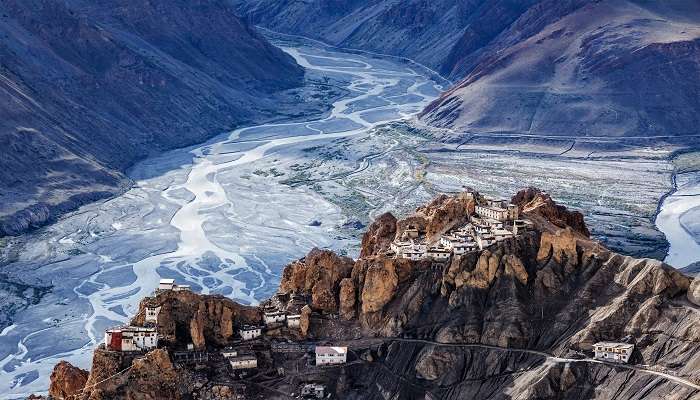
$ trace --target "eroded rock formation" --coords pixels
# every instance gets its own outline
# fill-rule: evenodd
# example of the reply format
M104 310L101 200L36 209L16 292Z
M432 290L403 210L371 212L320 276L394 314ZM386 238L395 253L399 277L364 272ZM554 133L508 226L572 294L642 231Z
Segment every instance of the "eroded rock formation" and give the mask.
M535 228L482 250L451 257L448 262L415 261L390 257L383 252L387 238L395 236L388 216L370 229L365 255L354 261L325 250L313 249L308 256L285 267L280 288L286 296L291 291L311 300L301 308L300 334L306 341L327 343L347 339L380 340L381 346L363 350L361 360L339 373L323 372L319 378L336 388L338 398L423 398L427 392L440 399L486 398L503 399L515 394L518 399L560 398L565 399L634 399L640 386L646 387L643 398L694 399L700 391L643 372L583 362L548 361L546 356L583 358L590 354L593 343L600 341L624 341L636 344L632 363L646 365L700 385L700 312L697 281L658 261L628 257L609 251L582 233L584 226L559 226L568 222L583 222L539 192L516 195L517 202L534 205L524 213L535 222ZM131 365L130 369L108 385L89 390L89 399L136 398L138 384L146 398L226 398L232 394L216 385L213 379L198 382L199 387L171 384L197 378L189 368L173 368L164 350L131 361L116 353L97 350L86 388ZM241 306L221 297L171 291L145 301L133 323L141 324L145 305L160 305L159 326L168 345L192 342L199 348L224 346L239 323L260 321L260 309ZM457 211L468 212L474 203L466 194L452 197L442 196L396 225L398 232L412 220L434 236L466 218ZM80 380L73 385L57 382L56 387L81 388ZM162 375L151 375L150 368L162 369Z
M51 383L49 389L49 396L58 399L68 398L79 393L85 386L89 373L86 371L76 367L65 361L61 361L55 366L51 376Z

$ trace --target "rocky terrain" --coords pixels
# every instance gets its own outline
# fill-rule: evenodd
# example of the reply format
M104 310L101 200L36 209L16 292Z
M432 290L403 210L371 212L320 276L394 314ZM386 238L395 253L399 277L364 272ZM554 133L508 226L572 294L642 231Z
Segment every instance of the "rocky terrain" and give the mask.
M524 13L477 57L462 61L454 67L465 78L425 109L421 117L429 125L450 129L445 137L460 138L462 133L489 134L508 133L525 135L615 138L624 137L646 137L652 142L697 136L698 115L692 111L699 106L699 81L687 77L700 75L700 13L697 2L684 1L663 3L627 1L542 1ZM688 138L675 143L689 144L692 139Z
M465 134L515 134L519 135L616 138L623 137L669 138L686 136L676 143L688 144L687 137L697 136L698 80L688 78L700 75L700 6L693 0L661 2L602 0L539 0L517 1L492 0L456 1L393 0L338 2L321 1L234 0L237 9L257 24L282 32L310 36L339 46L408 57L426 65L458 83L426 109L421 117L430 126L448 129L434 134L442 139L460 141L465 140Z
M163 339L161 348L147 353L130 355L97 349L89 376L62 363L52 375L51 396L63 399L68 392L81 399L132 399L289 398L303 381L324 383L336 398L356 399L595 399L700 399L699 316L698 282L659 261L633 258L611 252L589 238L580 214L556 205L548 195L532 188L517 193L512 200L524 210L523 216L533 222L536 228L483 250L452 257L447 262L413 261L388 257L385 252L392 239L410 224L428 233L440 233L464 221L475 205L474 197L464 194L441 196L400 221L388 213L378 218L365 233L361 257L355 261L318 248L286 267L280 285L280 293L295 293L309 300L303 309L301 332L292 333L286 328L272 329L252 345L259 360L258 373L235 381L222 363L212 358L196 366L174 361L188 342L212 355L233 341L237 327L260 320L261 308L238 305L225 297L200 295L187 292L164 292L144 300L131 324L142 325L145 306L161 305L157 326ZM305 364L306 354L277 354L273 343L323 343L346 345L351 349L347 364L339 367L315 367ZM591 359L591 345L598 341L625 341L636 345L630 365L602 363Z
M232 8L226 1L155 1L135 3L123 0L85 1L10 0L0 3L0 146L4 147L0 161L0 236L13 235L45 223L81 204L110 196L123 190L129 183L122 173L137 160L160 151L202 142L215 135L252 121L289 117L309 112L292 90L302 84L304 72L291 57L272 45L244 21L236 17Z

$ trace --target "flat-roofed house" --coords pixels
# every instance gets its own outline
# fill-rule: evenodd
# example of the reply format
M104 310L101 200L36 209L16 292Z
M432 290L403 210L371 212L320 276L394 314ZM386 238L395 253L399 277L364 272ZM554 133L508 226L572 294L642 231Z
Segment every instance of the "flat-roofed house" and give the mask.
M427 257L435 261L445 261L449 260L451 253L449 249L441 247L432 247L434 248L430 248L427 252Z
M148 351L156 348L158 343L158 335L155 327L148 327L124 326L109 329L105 331L105 337L104 342L107 350L124 352L137 351Z
M175 283L174 279L161 279L159 283L158 289L161 290L171 290L175 287Z
M299 328L300 326L301 314L289 314L286 319L287 325L290 328Z
M228 359L232 369L237 370L252 369L257 368L257 357L254 355L237 355L239 356L232 357Z
M593 345L594 353L594 357L600 360L621 363L628 363L634 350L634 345L632 344L615 342L598 342Z
M264 312L263 316L265 324L269 325L278 323L282 323L285 321L286 317L286 313L283 311L275 311L269 310L271 311Z
M342 364L347 361L347 347L321 346L316 346L315 350L316 360L316 365L323 365Z
M238 351L236 349L229 347L225 348L221 351L221 355L225 358L228 359L239 356L238 355Z
M239 333L241 337L244 341L252 340L261 336L262 335L262 331L261 327L248 325L245 325L239 329Z
M160 306L156 307L147 306L145 309L145 322L147 323L151 323L156 324L158 321L158 316L161 308Z

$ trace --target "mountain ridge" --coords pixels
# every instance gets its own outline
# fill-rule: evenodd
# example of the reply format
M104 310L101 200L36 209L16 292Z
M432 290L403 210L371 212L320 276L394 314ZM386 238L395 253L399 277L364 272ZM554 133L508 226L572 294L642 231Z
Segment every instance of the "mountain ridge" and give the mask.
M0 129L0 144L12 150L0 158L1 207L0 212L0 236L17 234L44 224L84 203L120 193L130 184L123 172L136 161L154 153L197 143L247 122L293 115L283 104L295 96L283 92L303 85L304 72L291 57L270 44L251 27L237 17L225 1L203 2L174 2L154 1L139 7L122 0L111 0L97 3L80 0L59 3L42 0L31 0L26 2L6 1L0 5L0 34L4 37L0 49L3 61L0 67L0 115L4 116Z

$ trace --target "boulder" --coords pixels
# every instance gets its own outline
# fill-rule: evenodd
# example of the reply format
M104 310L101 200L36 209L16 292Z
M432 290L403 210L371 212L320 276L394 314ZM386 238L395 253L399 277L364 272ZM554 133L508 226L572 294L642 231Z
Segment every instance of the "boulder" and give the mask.
M65 361L60 361L54 368L50 378L49 394L52 398L61 399L68 398L79 393L84 388L89 376L88 372L72 365Z
M700 306L700 279L696 278L690 283L687 295L689 301L694 304Z

